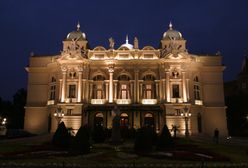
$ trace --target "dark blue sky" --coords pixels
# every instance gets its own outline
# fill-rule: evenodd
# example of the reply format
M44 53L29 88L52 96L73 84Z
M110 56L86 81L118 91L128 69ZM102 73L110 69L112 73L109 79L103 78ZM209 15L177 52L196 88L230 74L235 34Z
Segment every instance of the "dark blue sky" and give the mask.
M1 77L0 88L0 97L11 100L13 94L20 88L26 88L27 80L27 76L24 68L28 63L29 54L33 52L38 55L58 54L62 48L62 41L70 31L75 30L77 21L80 21L82 31L85 32L91 47L102 45L108 48L108 37L114 37L117 46L124 42L127 33L130 37L130 41L133 41L133 37L137 36L141 47L145 45L151 45L157 48L163 34L168 28L169 21L172 21L174 29L179 30L187 41L188 52L198 54L202 53L209 54L215 54L219 49L223 56L223 64L227 67L224 74L224 79L227 81L235 78L240 69L240 66L245 53L248 53L248 0L210 0L206 1L192 0L124 0L50 0L42 0L38 1L30 0L0 0L0 33L1 37L0 46L0 73Z

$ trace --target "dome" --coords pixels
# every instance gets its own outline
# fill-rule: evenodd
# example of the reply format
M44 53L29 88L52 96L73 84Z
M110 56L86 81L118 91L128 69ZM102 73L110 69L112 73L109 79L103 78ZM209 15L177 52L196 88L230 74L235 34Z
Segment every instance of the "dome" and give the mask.
M163 35L163 39L178 40L183 39L182 35L179 31L175 30L173 30L172 25L170 22L169 26L169 30L166 31Z
M133 50L133 45L131 44L129 44L128 40L128 36L126 36L126 43L123 44L119 47L122 48L120 47L125 47L131 50L132 48Z
M77 29L78 30L70 32L67 36L66 39L69 40L75 39L80 40L86 40L86 36L85 33L81 32L80 28L80 24L78 22Z

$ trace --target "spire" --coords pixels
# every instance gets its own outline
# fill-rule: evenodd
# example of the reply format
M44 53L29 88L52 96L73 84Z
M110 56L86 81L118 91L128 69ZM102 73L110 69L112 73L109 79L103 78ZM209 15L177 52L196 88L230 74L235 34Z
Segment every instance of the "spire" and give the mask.
M128 37L128 33L126 36L126 44L130 44L129 43L128 40L129 42Z
M77 26L77 31L81 30L80 29L80 25L79 20Z
M172 30L173 28L173 24L172 26L171 20L169 24L169 29Z

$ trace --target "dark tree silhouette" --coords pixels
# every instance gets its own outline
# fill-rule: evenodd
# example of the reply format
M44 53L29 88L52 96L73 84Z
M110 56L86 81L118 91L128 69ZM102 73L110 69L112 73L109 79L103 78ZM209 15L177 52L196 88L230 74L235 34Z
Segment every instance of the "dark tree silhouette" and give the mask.
M68 131L65 126L64 122L61 122L58 126L58 127L54 135L52 140L52 144L56 147L61 148L68 148L70 145L70 140L71 138L69 133L68 132Z
M74 150L80 153L85 154L89 153L90 151L89 133L89 129L85 126L83 127L81 126L77 133L75 137L72 145Z
M160 135L158 139L157 149L160 150L167 150L173 148L174 145L173 140L169 131L167 125L164 125L164 126Z

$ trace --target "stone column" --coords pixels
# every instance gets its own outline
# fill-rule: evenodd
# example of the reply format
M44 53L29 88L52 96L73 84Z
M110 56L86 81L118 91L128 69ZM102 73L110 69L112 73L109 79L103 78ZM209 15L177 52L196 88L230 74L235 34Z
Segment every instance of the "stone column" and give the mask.
M93 92L93 84L91 81L90 83L88 82L86 87L87 87L86 93L86 97L88 97L88 101L91 101Z
M164 78L162 82L163 88L163 100L166 100L167 96L166 98L166 91L167 93L166 88L166 82Z
M61 102L62 94L62 80L60 80L59 83L59 99Z
M159 97L161 101L163 98L163 94L161 93L163 93L162 89L163 91L162 86L162 82L160 78L159 83Z
M182 78L183 92L183 102L187 102L187 98L186 89L186 85L185 72L182 72Z
M156 97L155 95L154 98L159 99L159 95L160 97L159 92L158 82L156 80L156 91L155 89L156 93Z
M79 70L78 75L78 91L77 98L77 102L81 102L82 94L82 70Z
M82 88L83 88L82 91L82 98L84 101L85 97L85 88L86 90L85 85L86 81L84 80L83 79Z
M134 101L135 103L138 102L138 96L139 95L138 91L139 93L138 88L139 88L138 85L138 72L140 72L136 69L137 70L133 70L135 71L134 82Z
M62 69L62 83L61 98L61 102L65 102L66 90L66 82L67 68L65 67L60 68Z
M142 87L143 83L141 81L139 84L139 98L140 100L139 101L143 99L143 95L142 90L143 92Z
M187 100L189 100L189 79L186 79L187 91Z
M166 71L166 98L167 102L170 102L171 101L170 90L170 86L169 77L169 73L170 72Z
M115 82L114 85L114 100L118 99L117 98L117 82Z
M109 83L105 83L105 91L106 89L105 94L106 92L105 96L106 94L106 100L109 100Z
M131 87L130 90L129 94L130 92L130 97L129 97L131 100L131 102L134 102L134 95L133 97L134 93L133 91L134 85L133 87L133 82L130 82Z
M113 65L109 67L109 103L113 103L113 80L114 66Z

